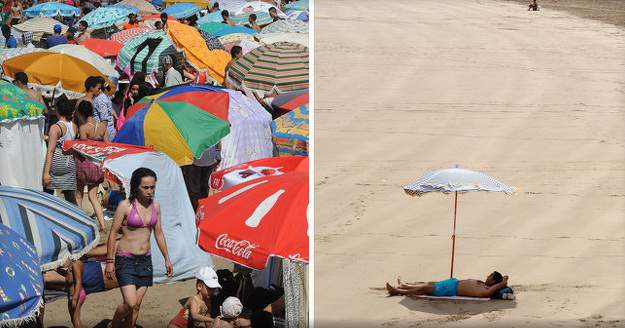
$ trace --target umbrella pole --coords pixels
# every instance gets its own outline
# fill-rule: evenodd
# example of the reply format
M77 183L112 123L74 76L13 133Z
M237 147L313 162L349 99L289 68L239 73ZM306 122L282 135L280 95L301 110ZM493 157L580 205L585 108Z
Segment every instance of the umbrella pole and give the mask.
M453 278L454 255L455 251L455 241L456 221L457 209L458 197L458 193L456 190L455 194L454 207L454 221L453 225L452 242L452 250L451 265L450 278Z

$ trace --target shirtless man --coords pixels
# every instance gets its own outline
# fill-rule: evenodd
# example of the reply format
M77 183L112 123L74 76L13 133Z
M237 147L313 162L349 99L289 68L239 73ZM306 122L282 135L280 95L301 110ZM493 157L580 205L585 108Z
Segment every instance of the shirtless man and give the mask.
M22 72L18 72L15 74L15 78L13 82L14 84L15 85L26 92L31 100L40 102L41 103L45 105L45 103L41 94L39 91L31 89L28 86L28 77L26 73Z
M427 282L403 283L398 280L398 287L393 287L387 282L386 288L390 296L402 295L407 296L413 295L450 296L481 297L485 298L490 297L499 290L507 286L508 276L502 276L499 272L495 271L486 278L485 282L473 279L460 280L453 278L437 282Z

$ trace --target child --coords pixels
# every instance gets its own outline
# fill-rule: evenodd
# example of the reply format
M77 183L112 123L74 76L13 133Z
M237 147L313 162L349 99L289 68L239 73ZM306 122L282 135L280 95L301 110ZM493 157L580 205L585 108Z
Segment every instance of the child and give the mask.
M209 267L202 267L196 275L196 287L197 293L189 298L184 306L176 316L170 322L168 328L175 328L198 327L208 327L217 326L221 318L219 316L214 319L210 315L211 303L213 299L219 292L221 286L218 282L218 277L215 271Z
M214 323L213 328L227 328L236 327L240 328L245 327L249 327L251 323L249 320L238 317L241 315L243 308L241 301L237 298L233 296L226 298L220 308L221 317L219 322Z

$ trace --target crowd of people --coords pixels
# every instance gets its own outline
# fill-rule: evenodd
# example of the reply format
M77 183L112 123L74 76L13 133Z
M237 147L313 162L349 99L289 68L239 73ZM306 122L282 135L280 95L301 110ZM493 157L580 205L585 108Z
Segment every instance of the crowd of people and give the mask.
M63 95L55 98L44 98L41 92L29 87L29 75L25 72L16 72L12 83L25 91L32 100L40 102L46 106L44 135L47 145L42 177L42 189L49 194L55 194L82 208L85 193L93 211L93 217L101 233L101 244L77 261L68 262L60 268L44 273L46 288L67 291L69 316L74 327L81 327L81 308L89 294L120 288L123 297L110 322L111 327L135 327L142 300L153 281L150 242L152 233L165 260L167 275L172 276L174 269L170 260L166 241L161 226L161 209L154 197L157 181L156 173L148 168L138 168L132 175L129 191L105 179L102 170L90 160L75 152L63 150L63 142L70 140L86 140L111 142L128 117L128 109L146 96L155 94L166 88L191 82L200 82L198 74L176 56L164 56L160 61L161 67L157 76L139 71L128 77L127 83L120 83L112 96L106 79L101 76L89 76L84 82L84 95L76 100ZM254 287L248 271L241 269L235 274L229 270L204 267L196 275L195 289L169 323L169 327L279 327L280 317L284 318L284 293L281 287ZM82 16L103 5L99 0L66 0L65 3L80 8L80 17L58 17L59 23L53 26L53 33L45 36L37 47L50 48L64 44L78 44L90 38L92 31L86 21L75 22ZM192 207L196 211L199 199L209 196L209 175L220 163L220 143L207 150L190 165L181 167ZM23 33L20 41L13 36L11 27L25 21L24 11L35 4L32 0L1 0L5 21L1 28L4 48L34 47L31 32ZM118 204L110 204L115 211L112 218L106 216L101 191L119 191L124 197ZM224 24L235 25L227 10L221 10L216 2L206 7L206 13L220 12ZM136 14L130 14L122 29L131 29L139 26L140 21ZM234 46L230 51L232 58L225 71L243 55L242 47ZM163 12L154 27L164 30L168 29L168 15ZM247 27L260 31L265 25L256 24L257 15L250 15ZM185 24L195 26L198 16L179 20ZM275 8L267 11L274 21L281 20ZM271 113L265 99L252 94ZM223 87L236 89L225 81ZM70 27L64 34L62 23Z

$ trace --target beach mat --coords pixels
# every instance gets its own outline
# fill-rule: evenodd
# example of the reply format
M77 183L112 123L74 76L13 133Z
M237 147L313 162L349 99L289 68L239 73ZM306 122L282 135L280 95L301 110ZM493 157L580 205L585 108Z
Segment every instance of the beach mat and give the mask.
M421 295L417 296L409 296L416 299L420 299L441 300L452 300L471 301L488 301L492 299L488 298L473 297L457 296L440 296Z

